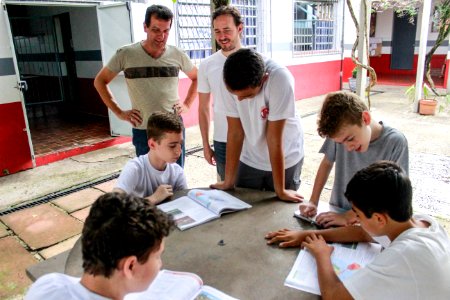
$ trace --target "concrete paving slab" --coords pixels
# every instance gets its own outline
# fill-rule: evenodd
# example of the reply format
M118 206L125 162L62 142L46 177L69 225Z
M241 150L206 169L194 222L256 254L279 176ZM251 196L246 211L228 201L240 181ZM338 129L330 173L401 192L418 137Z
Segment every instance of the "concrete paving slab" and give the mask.
M0 210L50 194L101 178L120 171L128 160L134 156L134 146L130 143L125 143L87 153L33 169L28 170L7 176L0 177Z
M0 264L1 268L0 277L0 299L9 299L15 296L23 294L31 283L31 281L26 277L25 269L37 263L37 261L20 243L17 238L9 236L0 239Z
M91 207L92 206L88 206L88 207L82 209L71 213L72 216L84 223L90 211Z
M113 180L108 181L94 186L92 187L98 189L106 193L109 192L111 192L116 185L117 181L117 179L113 179Z
M4 237L10 234L8 232L7 229L7 228L4 224L0 223L0 238Z
M40 277L46 274L57 272L58 273L65 273L65 264L67 259L70 252L68 249L67 251L63 252L44 261L46 263L37 263L27 268L25 272L30 280L35 281ZM19 298L23 300L23 297Z
M189 188L200 187L209 187L209 185L217 182L217 174L216 167L211 165L205 160L203 156L203 152L201 151L187 157L184 170L187 180L187 184Z
M43 258L47 260L48 259L66 251L72 249L76 241L80 238L81 234L82 233L79 234L72 237L53 246L44 249L40 251L39 252L39 253Z
M104 194L102 191L95 189L91 188L87 188L56 199L52 203L63 209L69 213L76 211L91 205L98 197Z
M71 216L66 214L59 209L47 203L22 210L0 217L0 220L3 222L33 250L50 246L80 233L82 228L82 223Z

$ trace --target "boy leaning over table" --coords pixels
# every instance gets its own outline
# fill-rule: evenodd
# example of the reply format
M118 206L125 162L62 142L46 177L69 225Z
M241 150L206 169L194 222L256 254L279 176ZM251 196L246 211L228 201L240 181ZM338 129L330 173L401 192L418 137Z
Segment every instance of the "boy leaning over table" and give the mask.
M235 186L260 190L274 191L281 201L301 202L304 197L297 193L301 182L300 178L304 157L304 141L301 120L295 108L294 78L287 68L270 59L265 58L251 49L242 48L228 56L223 67L223 77L226 87L233 97L230 101L224 101L223 113L227 116L228 127L227 132L225 175L224 181L212 184L211 188L226 190L233 189Z
M74 277L63 274L53 273L40 277L31 287L26 295L25 300L75 300L87 299L96 300L113 299L121 300L129 293L142 291L148 288L157 275L162 265L161 256L164 250L165 238L169 233L174 224L170 217L158 209L146 199L122 193L106 193L95 201L85 222L81 235L83 266L84 273L81 278Z
M319 284L323 299L450 299L450 241L447 234L437 221L429 216L412 214L412 187L408 176L397 164L387 161L380 161L358 171L348 183L345 195L349 201L360 225L349 226L315 231L296 231L283 230L265 235L269 244L281 242L280 247L301 246L307 249L316 259ZM326 241L341 242L370 242L380 236L387 236L391 242L371 263L359 270L352 276L342 281L338 278L332 266L330 256L334 248L326 244Z
M327 94L318 119L318 134L326 139L320 150L324 155L316 175L310 200L301 204L299 208L302 215L309 217L316 215L319 198L331 171L334 165L335 174L330 203L345 210L344 213L329 212L321 213L316 217L316 221L325 228L333 226L344 226L353 224L356 219L349 202L345 199L344 192L346 185L357 171L379 160L387 160L396 162L408 173L408 143L405 137L400 131L374 119L365 103L354 93L340 91Z
M174 192L187 188L186 180L183 169L176 162L180 156L182 151L183 135L182 136L183 126L182 122L176 114L168 112L153 112L148 119L147 128L148 144L150 149L149 153L135 158L127 163L119 176L117 184L113 191L119 192L123 192L146 198L155 205L173 195Z

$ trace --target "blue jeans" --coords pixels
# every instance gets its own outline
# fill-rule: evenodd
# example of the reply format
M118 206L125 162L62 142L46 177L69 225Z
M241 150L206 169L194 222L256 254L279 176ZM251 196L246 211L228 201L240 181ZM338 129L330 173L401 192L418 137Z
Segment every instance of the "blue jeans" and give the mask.
M221 180L224 180L225 176L225 172L226 152L226 142L222 142L216 141L214 140L213 142L215 158L216 164L216 168Z
M265 171L253 168L241 162L239 162L238 172L236 186L240 187L249 188L260 190L275 191L274 186L272 171ZM303 163L303 157L297 164L285 170L285 189L288 189L297 191L300 187L301 181L300 177Z
M148 153L149 153L150 150L148 144L148 140L146 130L132 128L132 142L135 147L136 152L136 156L144 155ZM182 149L181 154L177 162L182 168L184 167L185 157L185 145L184 141L185 137L185 131L183 127L183 138Z

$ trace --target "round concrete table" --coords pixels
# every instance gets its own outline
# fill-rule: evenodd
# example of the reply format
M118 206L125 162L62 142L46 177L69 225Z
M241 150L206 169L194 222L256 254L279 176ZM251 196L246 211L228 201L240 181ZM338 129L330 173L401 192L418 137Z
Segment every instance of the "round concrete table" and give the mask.
M223 215L219 219L182 231L175 229L166 240L165 251L162 258L164 269L196 273L203 279L204 284L212 286L234 297L241 299L319 299L319 296L308 293L284 286L284 281L292 267L299 252L298 248L281 249L276 246L267 246L264 236L267 232L284 228L303 229L311 226L293 217L293 213L299 205L278 200L273 192L258 191L239 188L229 193L252 205L250 209ZM70 253L66 263L65 273L76 276L81 276L81 243L79 239ZM188 194L186 190L176 193L175 198Z

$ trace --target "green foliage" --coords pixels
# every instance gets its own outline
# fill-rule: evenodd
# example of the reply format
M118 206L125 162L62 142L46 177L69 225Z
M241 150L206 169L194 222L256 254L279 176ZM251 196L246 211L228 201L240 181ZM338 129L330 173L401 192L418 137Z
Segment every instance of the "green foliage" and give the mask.
M412 84L405 92L405 94L412 103L415 99L416 88L415 84ZM424 84L422 93L423 95L423 99L430 99L430 98L431 92L432 92L430 88L427 84ZM431 99L435 99L434 97Z
M424 84L422 93L423 93L422 99L424 99L433 100L438 102L438 108L439 112L449 111L448 110L449 107L450 109L450 94L443 95L437 96L433 94L431 88L426 84ZM405 92L405 94L412 103L415 99L416 87L415 85L411 85Z
M352 78L357 78L358 68L357 69L356 65L352 71Z

